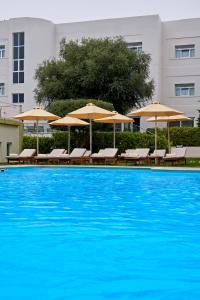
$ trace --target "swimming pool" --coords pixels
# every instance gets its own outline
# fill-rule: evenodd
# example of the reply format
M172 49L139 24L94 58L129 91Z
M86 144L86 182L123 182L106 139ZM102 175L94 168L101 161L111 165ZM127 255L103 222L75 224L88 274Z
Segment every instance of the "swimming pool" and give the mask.
M153 300L160 299L173 300L200 299L200 172L186 172L96 168L29 168L9 168L0 174L0 299L11 300L62 300L143 299Z

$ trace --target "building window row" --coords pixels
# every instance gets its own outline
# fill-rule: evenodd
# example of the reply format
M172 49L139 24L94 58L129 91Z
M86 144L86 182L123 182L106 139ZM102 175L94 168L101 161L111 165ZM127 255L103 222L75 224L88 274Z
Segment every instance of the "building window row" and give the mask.
M3 58L5 58L5 45L0 45L0 59Z
M24 32L16 32L18 33L13 33L13 83L24 83Z
M4 83L0 83L0 96L4 96L5 94L5 84Z
M179 45L175 46L175 54L176 58L191 58L195 57L195 45L193 44L191 45Z
M194 96L195 94L195 84L193 83L190 83L186 84L175 84L175 95L178 96Z

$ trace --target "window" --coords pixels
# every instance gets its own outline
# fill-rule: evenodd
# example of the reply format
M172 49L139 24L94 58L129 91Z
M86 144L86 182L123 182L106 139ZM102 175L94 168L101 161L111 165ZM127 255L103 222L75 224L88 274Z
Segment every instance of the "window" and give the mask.
M192 84L176 84L175 87L175 95L178 96L194 96L195 94L195 86L192 82Z
M7 142L6 147L6 155L9 156L11 152L12 143L11 142Z
M4 96L5 94L5 84L4 83L0 83L0 96Z
M176 58L188 58L195 57L195 45L181 45L179 46L175 46L175 50Z
M186 122L181 122L181 126L184 127L194 127L194 120L195 118L194 117L190 117L191 120L185 121Z
M5 45L0 45L0 59L5 57Z
M12 94L12 102L16 104L17 103L24 103L24 94L22 93L14 93L16 94Z
M170 127L194 127L194 120L195 118L193 117L189 117L192 119L188 121L183 121L185 122L181 121L171 122L169 124Z
M24 32L19 32L17 33L13 33L13 83L24 83Z
M128 48L133 50L133 51L137 53L141 53L142 51L142 42L136 42L132 43L128 43L127 46Z
M169 122L169 127L181 127L181 122L179 121L175 121L177 122Z

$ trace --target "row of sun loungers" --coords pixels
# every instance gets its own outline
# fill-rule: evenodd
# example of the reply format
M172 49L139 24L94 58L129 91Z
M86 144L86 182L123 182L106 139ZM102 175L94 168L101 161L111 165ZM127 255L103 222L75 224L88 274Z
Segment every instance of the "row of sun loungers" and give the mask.
M150 164L156 161L159 165L161 161L165 162L169 162L173 163L182 161L186 163L185 152L186 154L186 148L174 148L170 154L166 154L166 150L162 149L156 150L151 154L149 154L150 150L149 148L145 148L129 149L120 155L117 156L118 150L117 148L107 148L99 150L99 152L91 154L91 152L84 148L76 148L69 154L66 153L65 149L56 149L52 150L50 154L39 154L36 156L36 149L24 149L19 155L15 154L12 154L6 157L9 163L10 161L22 163L38 163L42 162L55 163L70 163L79 162L80 164L93 163L97 162L106 164L110 162L114 163L118 160L123 160L127 163L128 162L143 163L145 162Z

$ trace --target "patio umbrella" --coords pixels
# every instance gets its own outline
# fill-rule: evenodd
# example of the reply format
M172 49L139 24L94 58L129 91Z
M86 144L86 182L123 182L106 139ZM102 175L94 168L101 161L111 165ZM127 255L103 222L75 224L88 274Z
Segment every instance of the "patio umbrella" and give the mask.
M38 124L39 120L55 120L61 118L57 116L44 110L39 107L38 107L33 108L33 109L23 113L17 115L13 118L20 120L29 120L36 121L36 125L37 139L37 156L39 152L39 145L38 128Z
M151 117L155 117L155 150L157 150L157 118L160 116L168 116L179 115L182 113L174 109L161 104L157 101L142 108L132 112L127 115L130 116L138 116Z
M92 153L92 120L109 116L113 115L114 113L104 109L97 106L92 103L88 103L87 105L68 114L69 116L78 118L83 119L88 119L90 122L90 150Z
M106 117L104 118L96 119L93 121L100 123L109 123L113 124L113 145L115 149L115 143L116 145L115 141L116 131L116 124L125 123L131 123L135 121L133 119L123 115L116 112L112 112L115 114L112 116Z
M88 125L90 124L77 118L71 117L70 118L67 114L66 116L62 118L57 120L50 123L50 125L57 126L67 126L68 128L68 153L70 153L70 132L71 126L83 126Z
M175 115L173 116L168 116L158 117L156 121L155 117L150 117L152 118L147 119L147 122L167 122L168 139L168 149L170 153L170 136L169 123L172 122L182 121L182 122L191 120L191 119L183 115Z

